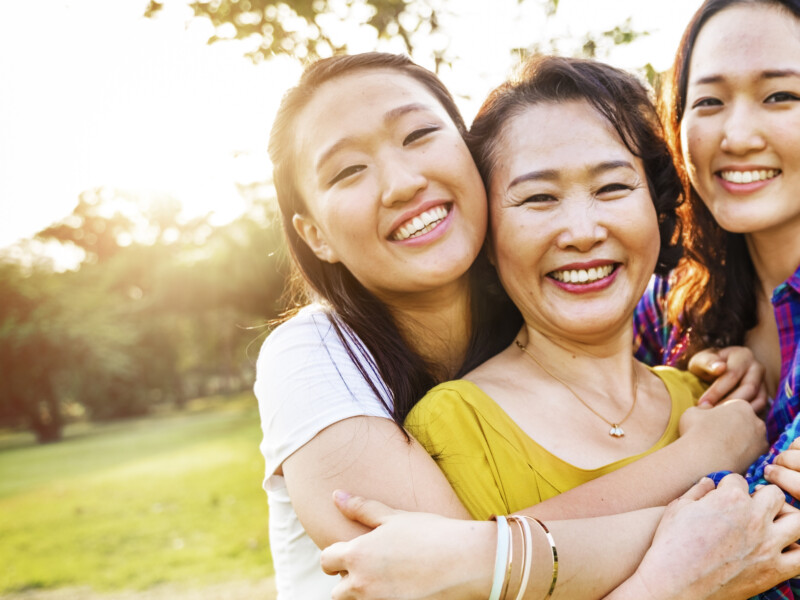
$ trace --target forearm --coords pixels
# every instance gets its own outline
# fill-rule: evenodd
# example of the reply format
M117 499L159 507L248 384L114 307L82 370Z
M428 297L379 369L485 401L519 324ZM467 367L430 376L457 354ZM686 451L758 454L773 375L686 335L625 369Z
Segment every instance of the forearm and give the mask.
M735 470L742 467L723 452L716 451L698 435L687 435L669 445L626 466L561 494L528 509L524 512L541 519L570 519L617 514L657 506L664 506L683 493L700 478L711 472L722 470Z

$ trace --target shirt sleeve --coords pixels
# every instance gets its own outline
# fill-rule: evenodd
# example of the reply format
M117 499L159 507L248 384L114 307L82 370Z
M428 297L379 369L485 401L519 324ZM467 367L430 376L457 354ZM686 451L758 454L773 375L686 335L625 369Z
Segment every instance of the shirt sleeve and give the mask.
M458 391L439 386L427 394L412 410L406 419L405 426L436 461L461 501L474 519L487 519L493 515L509 513L508 504L492 449L487 440L486 429L487 425L481 416L470 403L466 402Z
M668 279L658 276L653 276L644 294L640 300L634 312L634 345L636 358L648 365L653 366L664 365L675 366L679 363L685 352L687 337L685 333L668 322L666 311L666 302L669 289Z
M267 480L288 457L326 427L344 419L356 416L372 416L390 418L391 396L376 371L370 356L352 332L345 330L350 345L381 396L377 395L360 371L334 329L327 315L320 310L305 310L277 328L266 339L259 354L254 391L258 401L263 433L261 448L265 461L265 471Z

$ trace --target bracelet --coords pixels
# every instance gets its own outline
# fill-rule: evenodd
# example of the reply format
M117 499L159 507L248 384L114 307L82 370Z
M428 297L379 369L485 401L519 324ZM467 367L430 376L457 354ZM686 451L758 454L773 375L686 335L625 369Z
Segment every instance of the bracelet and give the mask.
M523 567L520 586L515 600L522 600L527 586L531 570L532 562L532 534L527 520L523 518L515 517L521 527L524 542L522 559L523 563Z
M544 532L546 536L551 548L553 567L553 571L551 584L549 590L546 595L544 600L547 600L551 597L556 585L558 573L558 555L554 539L548 528L547 528L543 522L536 518L523 515L526 519L530 519L536 522Z
M500 596L506 577L506 565L509 561L510 528L507 520L505 516L500 515L492 518L497 521L497 545L493 581L489 600L500 600Z

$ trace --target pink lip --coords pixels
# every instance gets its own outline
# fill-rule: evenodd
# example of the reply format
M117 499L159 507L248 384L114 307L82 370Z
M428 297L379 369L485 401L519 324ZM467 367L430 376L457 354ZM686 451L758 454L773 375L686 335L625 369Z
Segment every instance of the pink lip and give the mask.
M434 199L422 203L413 208L406 211L397 217L390 228L390 232L388 238L391 239L395 232L403 225L414 218L429 210L438 206L446 206L453 203L440 199ZM449 212L452 212L452 205L451 208Z
M598 259L586 262L580 262L565 264L552 271L574 270L578 270L582 269L587 270L590 268L595 268L599 266L614 265L615 261L604 259Z
M562 282L550 277L545 278L551 283L557 287L565 291L576 294L584 294L596 292L603 290L612 285L620 271L618 266L611 274L604 278L594 282L578 284ZM573 263L562 267L557 270L573 270L584 269L611 264L617 264L612 261L602 260L598 260L585 263Z
M451 205L446 217L431 230L424 234L413 237L403 240L393 240L390 236L389 241L393 243L411 247L420 246L431 243L445 234L449 227L456 209ZM426 205L419 211L412 214L412 216L403 220L392 230L392 235L396 229L411 218L419 215L433 207L447 204L440 201Z
M774 168L754 165L740 166L732 166L724 167L714 172L714 177L721 187L729 193L736 195L747 195L763 189L776 180L783 174L779 169L778 175L768 179L760 181L747 183L736 183L728 181L722 178L720 174L723 171L736 171L775 170Z

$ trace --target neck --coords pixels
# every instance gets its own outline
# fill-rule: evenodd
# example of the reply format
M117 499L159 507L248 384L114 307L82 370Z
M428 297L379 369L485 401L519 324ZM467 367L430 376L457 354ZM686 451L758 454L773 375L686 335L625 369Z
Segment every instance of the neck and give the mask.
M435 290L383 299L396 319L401 332L413 350L434 367L437 379L445 380L453 378L463 362L471 334L469 276L466 274L454 283Z
M800 232L788 230L777 232L769 232L746 235L747 246L763 293L767 300L771 299L773 290L791 276L795 271L800 263Z
M580 372L580 381L589 383L593 389L607 389L611 395L615 389L619 389L620 381L631 378L634 363L632 359L633 333L630 324L626 329L601 341L588 342L553 337L541 332L526 324L518 338L536 357L537 361L548 371L568 381L576 379L576 374Z

